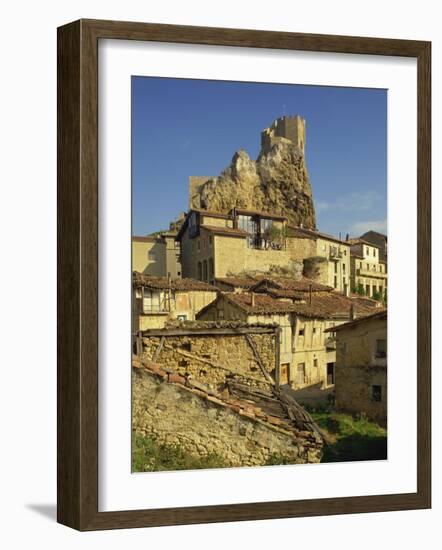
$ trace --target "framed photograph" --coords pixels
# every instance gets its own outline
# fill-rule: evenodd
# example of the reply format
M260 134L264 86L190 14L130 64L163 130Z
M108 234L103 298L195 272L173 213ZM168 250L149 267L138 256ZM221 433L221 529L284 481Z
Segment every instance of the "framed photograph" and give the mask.
M431 506L430 264L431 50L430 42L91 20L80 20L58 28L58 521L79 531L427 508Z

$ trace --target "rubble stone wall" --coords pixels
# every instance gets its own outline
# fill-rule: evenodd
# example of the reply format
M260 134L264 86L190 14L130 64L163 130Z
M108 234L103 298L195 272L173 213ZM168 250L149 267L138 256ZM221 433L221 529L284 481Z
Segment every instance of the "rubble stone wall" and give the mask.
M217 388L222 385L230 378L258 387L269 386L257 362L244 334L224 335L205 335L191 334L184 336L167 336L163 347L155 361L163 366L183 376L190 375L194 379ZM266 371L273 374L275 367L275 336L272 332L268 334L252 334L251 336ZM153 360L155 352L160 344L161 336L143 336L143 360Z
M152 437L159 443L178 446L193 455L203 457L215 453L224 459L226 465L231 467L246 466L256 466L265 464L272 455L297 463L316 463L320 461L322 450L322 442L318 441L311 432L300 432L297 436L279 427L270 425L241 415L221 405L195 395L182 386L161 382L149 373L140 370L133 373L132 423L135 434Z

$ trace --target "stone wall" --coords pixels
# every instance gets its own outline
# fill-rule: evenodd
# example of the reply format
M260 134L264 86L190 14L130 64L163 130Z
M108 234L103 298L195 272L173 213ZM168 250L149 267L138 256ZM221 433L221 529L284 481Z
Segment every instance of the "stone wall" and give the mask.
M365 366L343 366L338 364L335 368L335 405L337 409L354 414L364 413L370 418L385 424L387 416L387 367ZM381 386L381 400L376 402L373 398L373 385Z
M272 455L295 463L316 463L320 461L322 450L322 443L309 432L299 432L295 434L282 428L237 413L213 398L209 400L199 396L182 386L162 382L148 372L139 370L134 372L132 388L132 427L136 434L153 437L157 442L169 445L179 446L192 455L203 457L215 453L222 457L228 467L264 465Z
M263 375L244 334L220 335L213 334L209 335L190 334L183 336L167 336L161 351L155 360L164 367L170 369L183 376L190 376L194 379L215 388L219 388L229 379L233 378L239 382L258 387L268 387L268 383ZM251 334L252 338L266 371L274 375L276 353L274 332L263 334ZM143 338L143 360L153 360L155 352L160 344L161 336L149 336L145 334Z

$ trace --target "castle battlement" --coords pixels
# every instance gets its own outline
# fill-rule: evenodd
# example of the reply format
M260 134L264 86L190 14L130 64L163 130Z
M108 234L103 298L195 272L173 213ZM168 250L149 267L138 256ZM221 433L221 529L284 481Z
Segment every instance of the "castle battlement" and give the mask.
M290 116L284 116L275 120L270 127L266 128L261 134L261 149L263 153L267 153L277 143L283 140L289 140L304 153L305 152L306 130L306 124L305 119L298 115L294 115Z

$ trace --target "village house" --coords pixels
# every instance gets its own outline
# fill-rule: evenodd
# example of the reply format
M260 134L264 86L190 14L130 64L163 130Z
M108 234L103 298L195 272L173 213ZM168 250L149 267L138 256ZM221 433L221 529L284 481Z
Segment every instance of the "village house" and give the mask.
M360 236L360 239L379 247L379 257L380 261L387 263L387 248L388 240L387 235L381 233L376 231L370 230Z
M177 233L172 231L164 231L155 236L132 236L132 270L151 276L176 278L181 276L180 253L179 244L176 240Z
M240 320L248 323L275 324L280 327L280 376L281 384L288 384L294 388L300 388L316 384L323 385L333 384L335 353L334 339L324 333L325 329L349 320L351 313L355 308L362 315L371 312L377 305L375 301L370 304L363 303L357 298L351 298L332 291L326 287L302 280L282 283L282 279L266 279L259 282L247 292L228 292L219 294L216 300L201 310L197 315L198 320Z
M319 231L300 227L289 227L288 232L291 248L300 251L302 255L301 259L303 260L311 258L310 262L305 263L304 270L306 276L313 277L315 270L316 272L315 276L318 281L346 294L350 291L350 247L348 242ZM309 249L305 243L309 239L312 243L312 248Z
M188 214L177 236L181 249L181 259L183 276L213 283L215 279L223 278L246 271L267 271L272 267L287 268L292 262L292 257L286 246L285 230L286 226L286 219L280 215L239 209L233 209L228 214L192 209Z
M173 279L169 277L151 277L134 271L133 276L133 289L132 320L133 334L151 328L162 328L170 319L189 320L194 320L197 313L204 307L215 299L217 294L217 289L209 284L191 279L181 278Z
M380 247L360 238L347 240L351 247L351 275L354 291L376 299L383 299L387 288L387 264L380 259Z
M357 414L364 413L368 417L382 422L386 422L387 414L387 310L382 310L371 315L355 319L347 323L328 329L324 332L335 334L337 351L335 373L335 404L337 409Z

